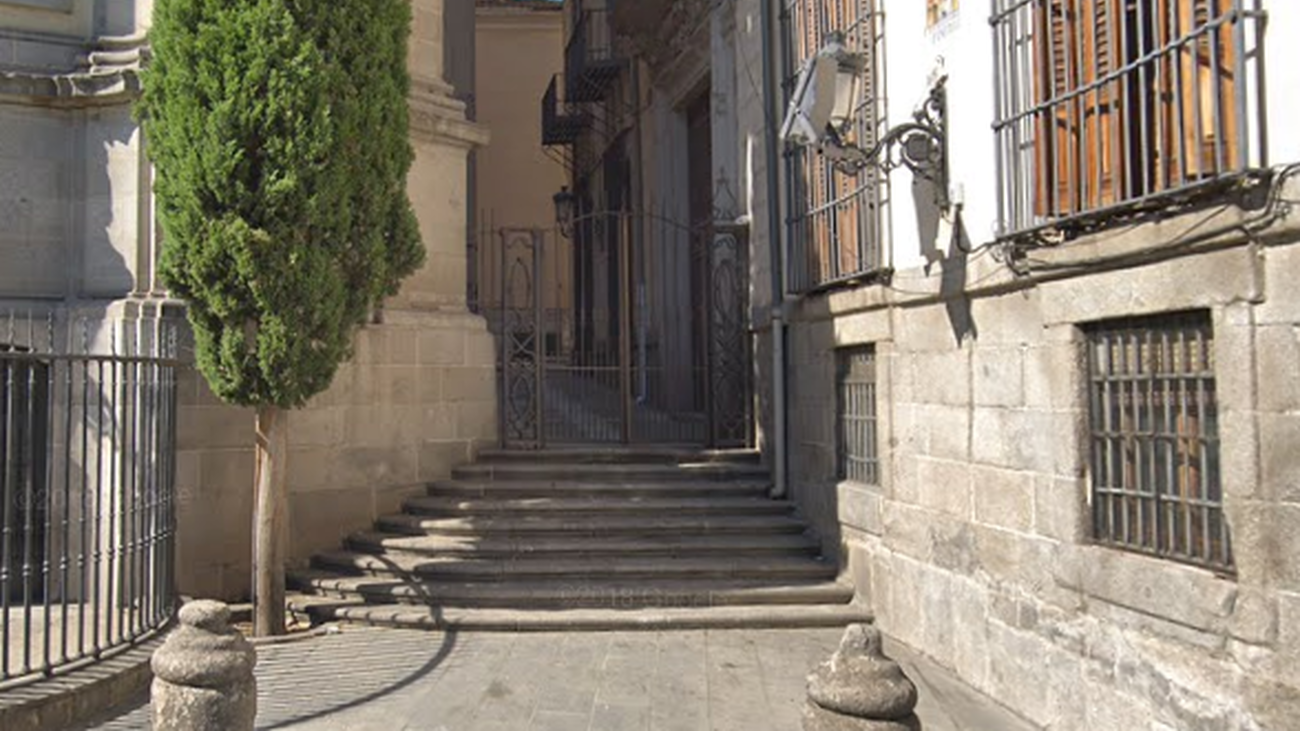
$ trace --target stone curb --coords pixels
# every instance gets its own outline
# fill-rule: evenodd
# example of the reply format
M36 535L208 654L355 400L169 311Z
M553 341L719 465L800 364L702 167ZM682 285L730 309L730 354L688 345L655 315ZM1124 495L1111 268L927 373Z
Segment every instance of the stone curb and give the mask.
M153 677L149 662L155 650L160 646L173 625L167 624L146 640L108 658L51 678L3 691L0 695L0 729L7 731L64 731L139 697L146 692Z

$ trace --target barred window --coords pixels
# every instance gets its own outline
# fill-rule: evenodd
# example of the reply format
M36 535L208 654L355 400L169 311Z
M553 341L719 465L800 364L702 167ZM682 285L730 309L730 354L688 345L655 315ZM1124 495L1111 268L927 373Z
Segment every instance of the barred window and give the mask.
M837 351L837 408L836 415L838 478L874 485L879 484L879 463L877 445L877 421L876 362L874 345Z
M1049 227L1091 226L1119 209L1168 204L1266 166L1262 134L1263 86L1258 54L1263 28L1258 0L995 0L996 132L1000 210L1003 236Z
M838 170L814 148L788 146L785 155L789 209L789 287L800 292L870 274L881 268L880 225L883 179L873 167L849 175ZM842 33L846 49L866 56L861 98L855 113L855 123L845 140L869 149L878 137L878 126L883 119L882 101L877 98L883 39L883 19L876 0L783 0L784 86L787 104L794 92L802 65L835 33Z
M1100 323L1087 329L1090 392L1092 509L1095 539L1101 543L1230 572L1233 564L1228 529L1223 513L1212 327L1207 313L1187 313Z

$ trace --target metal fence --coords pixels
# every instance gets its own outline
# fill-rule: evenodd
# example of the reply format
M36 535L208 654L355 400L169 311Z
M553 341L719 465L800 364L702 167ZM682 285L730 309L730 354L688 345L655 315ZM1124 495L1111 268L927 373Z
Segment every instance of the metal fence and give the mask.
M1050 227L1058 229L1085 228L1123 213L1164 206L1223 188L1224 184L1267 166L1262 55L1264 16L1258 0L1159 0L1137 3L1114 0L994 0L994 27L997 179L1002 237L1024 235Z
M741 447L752 444L752 347L748 325L748 240L744 231L721 225L689 227L660 214L608 210L581 215L565 230L508 227L480 233L478 307L500 339L499 373L502 438L507 445L525 447L580 443L662 443Z
M1228 527L1223 515L1213 334L1207 312L1131 319L1102 323L1088 328L1091 430L1091 469L1094 536L1101 543L1230 572L1233 563Z
M881 222L887 181L873 165L848 175L815 149L787 146L785 153L789 231L788 287L794 292L804 292L827 285L861 278L882 269ZM793 94L802 65L819 50L833 32L842 34L846 48L867 58L859 106L854 110L855 122L847 141L869 150L880 136L880 127L886 120L882 75L884 20L875 0L782 0L784 90L787 101Z
M171 619L175 602L173 553L176 390L175 330L170 328L121 328L12 315L0 315L0 645L0 689L22 684L105 657L148 636Z

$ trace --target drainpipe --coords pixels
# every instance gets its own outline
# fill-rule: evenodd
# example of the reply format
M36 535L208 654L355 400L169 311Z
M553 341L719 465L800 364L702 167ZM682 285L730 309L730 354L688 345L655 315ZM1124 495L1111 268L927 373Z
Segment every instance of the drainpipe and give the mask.
M771 313L773 368L772 386L774 461L773 467L774 481L771 497L775 499L783 498L788 494L787 473L786 362L785 351L785 296L782 249L782 222L779 205L780 195L777 116L776 77L773 41L776 26L773 5L779 0L761 0L762 63L766 166L768 229L771 281Z

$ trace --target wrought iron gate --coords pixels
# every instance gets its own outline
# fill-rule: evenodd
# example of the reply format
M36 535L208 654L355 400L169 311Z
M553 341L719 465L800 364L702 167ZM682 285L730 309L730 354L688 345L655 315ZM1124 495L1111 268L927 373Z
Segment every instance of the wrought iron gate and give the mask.
M751 345L747 325L747 240L743 228L711 226L691 228L654 214L609 212L583 215L563 230L500 229L479 240L480 303L500 341L499 366L502 441L508 446L530 448L573 443L654 443L738 447L751 445Z

